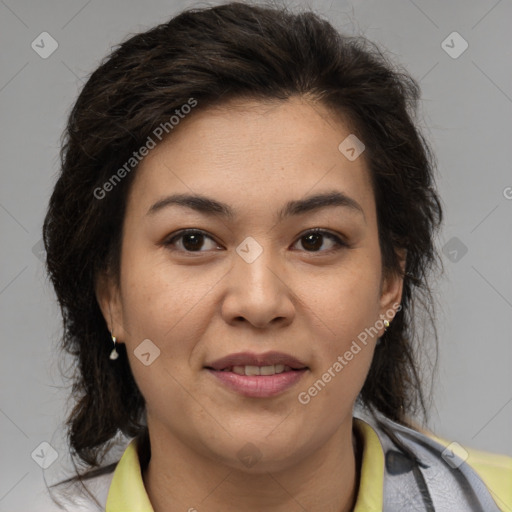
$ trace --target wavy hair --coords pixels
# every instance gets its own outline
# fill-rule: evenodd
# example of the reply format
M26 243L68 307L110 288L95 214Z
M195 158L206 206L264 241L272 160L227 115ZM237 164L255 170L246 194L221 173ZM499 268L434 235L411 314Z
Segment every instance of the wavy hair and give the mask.
M60 172L50 199L43 227L47 269L61 308L63 320L62 347L77 359L71 393L76 402L67 420L69 442L73 455L90 468L97 467L118 432L147 439L144 401L131 372L124 347L120 345L118 361L108 360L112 345L108 328L95 296L95 284L100 273L107 273L118 281L122 227L127 196L136 167L101 200L93 194L142 146L153 132L193 96L199 104L194 110L220 105L234 98L285 101L292 96L307 96L349 122L352 131L366 145L365 158L370 171L377 209L379 239L384 271L401 273L403 280L402 307L377 346L369 373L359 398L369 408L405 425L413 414L426 411L418 353L428 337L417 328L414 307L417 303L433 326L434 304L429 278L440 261L434 238L443 218L442 207L434 186L435 158L416 121L420 89L416 81L365 37L340 34L330 23L311 11L293 13L286 8L234 2L212 7L190 9L145 32L131 36L110 53L88 79L70 113L62 142ZM396 251L402 248L407 250L406 269L402 272Z

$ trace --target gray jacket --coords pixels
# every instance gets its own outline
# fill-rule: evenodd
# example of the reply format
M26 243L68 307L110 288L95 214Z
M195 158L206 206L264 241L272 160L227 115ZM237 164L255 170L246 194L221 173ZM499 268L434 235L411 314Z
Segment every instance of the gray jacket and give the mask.
M382 416L378 416L379 420L387 426L401 443L416 457L415 461L389 437L370 415L358 411L353 415L370 424L376 432L383 448L385 460L383 498L383 512L396 512L400 511L417 512L500 512L488 489L477 473L463 460L444 446L421 433L396 423Z

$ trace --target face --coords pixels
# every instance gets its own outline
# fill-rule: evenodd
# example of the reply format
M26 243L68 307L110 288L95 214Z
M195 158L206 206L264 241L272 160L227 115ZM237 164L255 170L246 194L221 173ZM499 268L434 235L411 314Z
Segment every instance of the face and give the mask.
M364 154L350 161L337 147L352 132L320 105L296 98L285 102L266 103L234 101L219 109L197 110L142 160L130 190L123 229L120 288L103 284L97 293L100 305L119 342L126 343L130 366L146 402L150 435L230 466L241 468L242 449L262 456L259 470L286 468L324 446L336 433L345 432L350 440L352 408L368 372L377 338L384 332L383 319L392 320L393 305L399 303L402 283L398 277L384 278L378 237L376 207ZM203 202L185 196L209 198Z

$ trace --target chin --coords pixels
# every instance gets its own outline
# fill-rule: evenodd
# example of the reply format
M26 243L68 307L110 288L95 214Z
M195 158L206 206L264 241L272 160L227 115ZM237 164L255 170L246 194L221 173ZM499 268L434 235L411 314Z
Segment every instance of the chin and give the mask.
M232 437L223 436L224 442L220 444L210 445L209 450L212 458L217 462L235 470L255 474L262 474L270 472L276 472L290 468L297 464L298 460L306 456L309 451L313 454L314 450L298 443L295 435L290 432L282 432L278 435L268 437L269 429L255 431L254 426L249 430L236 433L232 431ZM206 439L204 445L209 445Z

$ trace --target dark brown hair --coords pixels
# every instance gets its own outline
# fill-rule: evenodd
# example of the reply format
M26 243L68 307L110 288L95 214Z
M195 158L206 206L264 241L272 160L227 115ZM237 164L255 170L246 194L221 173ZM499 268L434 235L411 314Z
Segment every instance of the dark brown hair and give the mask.
M48 270L60 304L63 318L63 347L77 358L72 392L77 402L67 421L71 452L89 467L96 467L116 434L147 437L144 400L134 380L123 345L119 346L119 360L108 360L112 345L109 331L95 297L95 282L102 271L118 279L121 235L127 195L136 167L99 200L94 193L144 144L152 133L193 97L197 102L195 110L221 104L233 98L285 101L292 96L307 96L350 122L351 130L367 146L364 155L371 175L377 208L379 236L384 271L401 272L396 251L399 247L407 250L401 308L377 348L359 399L371 409L401 423L425 407L416 352L425 341L416 328L413 306L418 303L433 325L434 302L427 278L440 261L433 239L442 219L442 207L434 187L434 156L415 122L420 90L417 82L366 38L340 35L331 24L311 12L292 13L286 8L265 7L235 2L208 8L187 10L161 25L129 38L107 57L86 82L70 114L61 149L61 171L52 194L43 228Z

